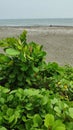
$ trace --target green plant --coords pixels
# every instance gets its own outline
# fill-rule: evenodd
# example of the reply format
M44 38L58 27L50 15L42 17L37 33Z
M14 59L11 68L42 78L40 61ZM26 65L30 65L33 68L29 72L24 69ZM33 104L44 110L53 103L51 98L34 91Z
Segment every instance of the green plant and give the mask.
M35 42L32 42L28 44L26 42L26 32L24 31L17 39L15 38L8 38L4 40L0 41L0 46L4 48L3 51L4 49L4 54L0 54L0 84L6 87L11 87L11 89L15 89L13 87L23 87L23 88L27 86L37 86L37 81L39 82L41 78L41 76L39 80L39 73L41 66L41 64L44 64L43 60L43 56L44 57L46 53L42 50L42 46L39 45L34 43ZM15 86L14 85L15 83Z
M54 116L51 114L47 114L45 117L45 125L48 129L55 130L66 130L65 126L62 122L61 120L56 120L55 122Z
M21 88L10 91L10 89L0 86L0 94L1 92L0 101L0 125L5 127L7 129L17 129L19 130L24 129L28 130L29 129L40 129L47 130L47 128L54 130L59 129L62 127L64 127L61 129L65 130L66 124L67 122L68 124L69 125L73 120L73 104L69 105L69 102L61 101L60 97L57 95L53 94L52 95L50 91L43 88L44 89L31 89L33 88L25 89L21 89Z
M26 38L26 31L24 31L19 37L15 38L7 38L0 41L0 47L2 47L4 52L0 54L0 130L52 130L73 130L73 67L67 66L62 67L60 66L56 63L46 63L44 59L44 57L46 54L43 50L41 45L37 44L33 42L29 43L27 43Z

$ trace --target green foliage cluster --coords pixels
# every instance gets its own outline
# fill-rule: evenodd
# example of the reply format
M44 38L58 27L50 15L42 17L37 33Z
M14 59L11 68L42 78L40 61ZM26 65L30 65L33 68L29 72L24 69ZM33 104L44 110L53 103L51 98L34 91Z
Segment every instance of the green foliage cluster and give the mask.
M9 130L9 129L24 130L22 129L31 130L39 130L37 129L44 130L65 130L66 128L67 127L67 130L69 130L70 129L68 126L70 125L71 128L72 129L73 129L73 123L72 125L73 117L73 103L71 104L69 104L69 101L65 101L60 99L59 95L55 94L52 94L52 92L45 89L46 88L38 89L37 90L33 88L25 89L19 88L11 91L10 89L0 86L0 91L1 95L0 102L0 125L4 125L2 126Z
M27 43L26 38L26 31L24 31L19 37L15 38L7 38L0 41L0 47L3 48L4 53L0 53L0 130L73 130L73 67L69 66L60 67L57 63L46 63L43 57L47 54L45 53L47 52L43 51L42 46L33 42L29 43Z

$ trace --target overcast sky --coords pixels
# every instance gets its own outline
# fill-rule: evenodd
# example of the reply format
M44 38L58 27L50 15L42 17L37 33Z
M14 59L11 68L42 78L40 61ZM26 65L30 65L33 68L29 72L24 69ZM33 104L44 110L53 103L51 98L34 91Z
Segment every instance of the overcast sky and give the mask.
M12 19L19 18L73 18L73 0L0 0L0 19L6 19L8 18Z

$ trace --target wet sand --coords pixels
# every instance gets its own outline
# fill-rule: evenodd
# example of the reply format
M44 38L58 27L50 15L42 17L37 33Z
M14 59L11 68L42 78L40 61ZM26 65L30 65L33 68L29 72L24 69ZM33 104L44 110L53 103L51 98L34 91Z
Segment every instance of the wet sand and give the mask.
M27 30L27 41L29 42L33 41L42 45L43 45L44 50L47 52L46 61L51 62L56 62L60 64L60 65L64 65L68 64L73 66L73 27L0 27L0 39L7 37L11 37L16 36L16 37L21 33L22 33L23 30Z

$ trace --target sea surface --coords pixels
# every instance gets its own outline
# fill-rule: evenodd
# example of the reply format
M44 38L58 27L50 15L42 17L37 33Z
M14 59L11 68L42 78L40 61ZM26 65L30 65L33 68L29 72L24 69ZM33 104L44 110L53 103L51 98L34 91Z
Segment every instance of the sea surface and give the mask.
M73 26L73 18L65 18L67 19L61 18L53 18L49 19L0 19L0 26Z

